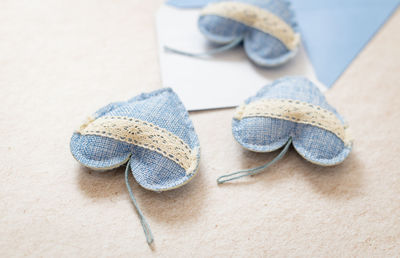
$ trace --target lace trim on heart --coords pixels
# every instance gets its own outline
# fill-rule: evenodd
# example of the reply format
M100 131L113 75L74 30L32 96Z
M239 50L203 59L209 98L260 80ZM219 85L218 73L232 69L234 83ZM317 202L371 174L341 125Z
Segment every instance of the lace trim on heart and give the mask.
M175 162L183 168L184 168L187 174L190 174L194 172L197 166L198 149L192 149L181 139L172 133L149 122L138 119L122 116L104 116L97 119L90 119L81 126L77 133L84 135L96 135L110 138L142 147L154 151Z
M294 50L300 43L300 35L293 30L292 27L279 17L269 11L249 4L238 2L222 2L210 4L203 9L201 15L215 15L231 19L269 34L277 38L290 50Z
M240 120L246 117L258 117L256 116L268 117L286 120L299 123L312 125L324 129L333 133L343 141L347 145L351 145L351 141L346 125L345 127L335 114L318 106L308 103L295 100L281 99L265 99L263 100L256 101L246 105L242 105L237 108L234 118Z

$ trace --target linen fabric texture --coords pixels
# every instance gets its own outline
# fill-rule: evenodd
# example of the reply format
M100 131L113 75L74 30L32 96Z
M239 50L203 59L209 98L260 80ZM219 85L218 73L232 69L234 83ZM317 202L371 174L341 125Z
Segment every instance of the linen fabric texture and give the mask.
M232 131L235 139L245 148L251 151L260 152L270 152L278 149L282 147L292 138L292 143L297 152L307 160L313 163L324 166L329 166L338 164L345 160L352 148L352 144L351 139L347 141L330 131L314 125L266 116L253 116L240 118L234 117L232 121ZM347 127L343 119L337 111L331 106L327 102L324 96L317 87L312 82L305 78L301 77L285 77L275 81L259 90L257 94L245 100L244 106L262 100L293 100L308 103L312 106L317 107L325 112L332 113L347 132ZM297 110L297 117L302 117L302 110Z
M278 39L272 35L264 32L235 20L215 15L200 15L198 22L198 26L203 35L210 41L221 44L227 44L243 37L243 43L244 49L247 55L252 61L258 65L268 67L278 66L285 63L295 56L298 51L298 47L292 50L290 50ZM289 2L285 0L235 0L233 1L211 1L211 4L226 2L236 2L248 4L268 11L277 16L293 29L298 36L299 29Z
M125 117L139 119L169 132L175 137L179 137L196 155L192 165L195 169L189 173L175 161L155 151L126 142L103 136L95 135L83 135L78 131L73 133L70 144L71 153L78 162L87 167L98 170L107 170L118 167L130 161L130 169L136 181L144 188L155 191L163 191L176 188L188 182L196 174L200 157L200 144L192 123L185 108L176 94L169 88L165 88L149 93L145 93L137 96L125 102L118 102L112 103L98 110L93 116L92 121L105 116L116 117Z

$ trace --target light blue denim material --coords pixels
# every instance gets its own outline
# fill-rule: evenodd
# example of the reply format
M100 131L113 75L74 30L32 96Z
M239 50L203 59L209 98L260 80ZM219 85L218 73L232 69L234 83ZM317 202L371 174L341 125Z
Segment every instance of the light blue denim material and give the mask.
M287 143L290 137L292 137L294 147L300 155L309 161L316 164L326 166L334 165L342 162L349 154L351 150L351 146L345 146L344 142L332 132L313 126L275 118L261 117L246 117L239 120L234 118L232 122L232 131L235 138L243 147L249 150L259 152L270 152L279 149ZM328 104L324 96L316 86L310 81L303 77L285 77L275 81L259 90L257 94L245 100L245 104L264 99L288 99L297 100L319 106L334 113L344 125L343 119L335 109Z
M156 152L140 147L113 139L105 137L93 135L82 135L78 133L74 133L71 139L70 147L73 155L82 165L95 169L105 170L117 167L124 164L130 159L130 164L132 173L137 182L142 186L147 189L155 191L162 191L177 187L184 184L193 177L195 173L187 175L184 169L173 161ZM180 138L193 149L199 148L199 141L187 111L175 93L170 88L166 88L149 93L145 93L135 97L126 102L120 102L112 103L100 109L94 114L94 118L98 118L104 116L124 116L141 119L152 123L171 132ZM200 157L198 154L197 161L197 165Z
M199 17L198 24L199 30L211 41L222 44L227 44L237 39L243 38L243 44L245 51L250 59L255 63L261 66L265 66L269 67L281 65L296 55L297 50L290 51L280 40L269 34L265 33L236 21L215 15L204 15ZM267 1L263 0L234 0L231 2L241 2L253 5L269 11L278 16L294 29L293 30L296 32L300 31L294 17L293 11L290 8L290 4L285 0L271 0ZM212 1L215 2L223 2L222 1Z

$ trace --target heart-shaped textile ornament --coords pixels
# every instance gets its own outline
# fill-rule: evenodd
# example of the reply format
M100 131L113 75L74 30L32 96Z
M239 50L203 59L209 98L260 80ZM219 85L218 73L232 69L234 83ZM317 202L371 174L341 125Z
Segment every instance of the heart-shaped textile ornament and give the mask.
M201 12L198 22L199 29L206 38L211 41L223 45L204 54L192 54L169 48L167 50L177 53L192 56L199 56L210 55L222 52L232 48L243 42L245 52L252 61L261 66L270 67L281 65L296 55L300 41L300 36L293 12L290 8L290 4L285 0L237 0L233 1L213 1L206 6Z
M274 66L282 64L286 62L296 54L300 41L297 24L294 19L293 11L290 8L290 4L284 0L238 0L234 1L224 1L208 4L202 11L198 24L200 31L211 41L222 44L227 44L238 41L243 41L244 48L249 58L257 64L263 66Z
M348 128L343 119L335 109L328 104L324 96L312 82L302 77L286 77L275 81L261 89L256 95L249 98L237 109L232 122L232 131L235 139L246 149L257 152L270 152L284 147L281 153L269 163L260 167L241 171L220 177L216 182L221 183L242 177L259 173L282 157L287 151L291 144L300 155L310 162L323 166L331 166L341 163L350 153L352 146L352 142L348 132Z
M167 88L139 95L126 102L119 102L110 104L100 109L72 135L70 146L72 154L79 163L94 170L109 170L120 166L128 162L125 173L126 184L132 200L139 215L149 244L153 241L150 229L145 220L132 193L128 180L129 168L135 179L141 186L149 190L160 192L176 188L185 184L191 180L197 171L200 156L199 149L199 142L192 123L185 108L175 93L171 89Z

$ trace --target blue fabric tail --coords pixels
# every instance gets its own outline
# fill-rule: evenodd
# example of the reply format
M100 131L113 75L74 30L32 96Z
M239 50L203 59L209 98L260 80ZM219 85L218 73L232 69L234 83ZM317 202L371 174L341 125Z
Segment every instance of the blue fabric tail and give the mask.
M222 184L226 182L238 179L243 177L250 176L261 173L261 172L281 159L287 152L292 142L292 138L290 138L281 152L271 161L262 166L250 169L243 170L222 176L217 179L217 184Z
M224 52L231 49L235 47L241 43L243 39L241 36L240 38L236 39L229 43L220 47L213 49L210 50L203 53L191 53L175 49L165 46L164 45L164 49L165 51L173 53L187 56L192 57L203 57L210 56Z
M146 240L149 246L153 241L153 236L150 228L143 214L140 209L134 196L128 180L129 173L130 161L127 164L125 172L125 180L128 191L133 204L140 218L140 221L142 225L146 238Z

